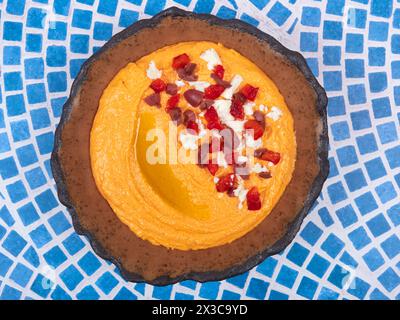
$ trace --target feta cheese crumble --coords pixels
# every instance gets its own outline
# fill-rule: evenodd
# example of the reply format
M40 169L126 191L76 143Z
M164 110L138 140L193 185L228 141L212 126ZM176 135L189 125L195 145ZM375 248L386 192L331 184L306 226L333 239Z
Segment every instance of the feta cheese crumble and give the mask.
M269 170L265 167L258 163L257 163L251 168L252 172L257 173L268 172Z
M246 199L246 197L248 190L245 189L242 181L240 181L237 188L233 191L234 195L237 196L239 201L238 208L241 209L243 208L243 204Z
M197 139L198 141L199 137L190 133L183 131L182 131L179 136L179 139L182 144L182 147L186 150L197 150L198 148Z
M201 54L200 57L203 60L207 62L207 67L209 70L213 70L216 65L222 65L221 59L215 49L211 48Z
M153 80L160 78L162 74L162 71L157 68L155 63L152 59L149 64L149 66L146 72L148 78L152 79Z
M210 86L210 83L205 81L190 81L189 84L195 88L195 89L199 91L204 92L207 87Z
M239 87L243 80L242 76L238 75L236 75L232 78L231 83L231 87L228 88L223 91L222 96L223 97L227 99L231 99L234 93Z
M243 106L245 114L245 115L250 116L254 113L253 109L255 105L255 103L251 101L247 101Z
M267 117L268 117L274 121L276 121L283 115L282 111L278 108L274 106L270 109L272 110L268 113L267 112Z
M181 80L176 80L175 83L178 87L182 87L185 86L185 82Z
M215 108L217 112L219 117L223 123L225 123L229 121L233 121L235 120L233 116L230 113L231 100L224 100L220 99L222 100L215 100L214 104L213 105Z
M253 136L250 134L245 134L245 138L246 144L247 147L256 149L262 146L262 139L260 138L256 140L254 140Z

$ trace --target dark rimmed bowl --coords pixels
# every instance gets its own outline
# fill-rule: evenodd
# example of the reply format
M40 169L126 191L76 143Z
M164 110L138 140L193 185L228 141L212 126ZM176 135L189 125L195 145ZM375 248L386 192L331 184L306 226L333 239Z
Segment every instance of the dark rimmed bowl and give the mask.
M327 102L326 93L312 74L301 54L287 49L271 36L239 20L223 20L211 15L191 13L172 7L149 19L139 21L117 34L84 63L72 86L70 97L65 104L60 122L57 128L51 163L60 201L66 206L72 217L75 230L88 238L95 252L103 258L112 261L120 270L123 277L128 281L145 282L157 285L165 285L188 279L202 282L220 280L245 272L261 262L267 257L281 251L291 242L298 231L303 220L318 196L329 171L326 108ZM139 238L117 218L106 201L97 190L90 167L89 143L90 131L101 94L110 81L122 67L163 46L179 42L205 40L217 42L234 49L254 62L273 80L284 97L294 117L297 142L297 159L293 177L280 200L268 217L249 233L229 244L202 250L172 250L152 244Z

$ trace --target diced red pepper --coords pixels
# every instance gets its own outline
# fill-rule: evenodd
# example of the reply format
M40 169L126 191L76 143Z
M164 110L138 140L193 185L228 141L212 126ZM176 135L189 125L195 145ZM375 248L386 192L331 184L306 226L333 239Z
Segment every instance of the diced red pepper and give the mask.
M247 203L248 210L257 210L261 209L261 204L260 195L258 190L257 187L252 187L247 193L246 195Z
M266 149L265 148L259 158L259 159L271 162L276 165L277 164L279 163L280 159L281 158L280 153L276 152Z
M237 183L235 175L232 173L222 177L221 176L216 185L217 192L228 192L231 190L233 190Z
M190 120L191 121L188 121L186 126L188 130L189 129L192 130L197 133L199 132L199 128L198 124L194 121Z
M254 120L248 120L244 125L244 129L249 130L253 130L253 136L254 140L256 140L263 136L264 131L263 127L261 125L258 121Z
M219 168L218 164L208 163L207 166L208 169L211 174L211 175L215 176L215 175Z
M219 117L217 112L213 106L210 106L205 113L204 116L207 121L208 122L219 121Z
M225 89L222 85L214 84L212 85L211 85L205 89L204 96L206 99L210 99L214 100L220 96Z
M223 79L225 70L224 71L224 67L221 65L216 65L214 68L213 73L218 77L221 79Z
M185 53L180 55L179 55L173 58L172 66L174 69L178 69L183 68L189 63L190 63L190 59L188 55Z
M204 116L207 121L207 128L210 130L214 129L221 130L223 129L223 127L221 123L218 115L214 107L212 106L208 108Z
M212 137L210 142L209 145L209 151L210 153L222 151L223 149L223 140L216 137Z
M164 81L161 79L157 79L153 80L150 86L153 90L157 93L164 91L166 89L166 85Z
M180 95L178 94L175 95L170 97L167 101L167 110L172 108L176 107L179 101L180 97Z
M254 87L248 84L247 84L239 91L249 100L254 101L257 95L259 88Z
M236 119L243 120L245 116L244 109L243 105L237 104L236 105L233 101L230 108L230 114Z

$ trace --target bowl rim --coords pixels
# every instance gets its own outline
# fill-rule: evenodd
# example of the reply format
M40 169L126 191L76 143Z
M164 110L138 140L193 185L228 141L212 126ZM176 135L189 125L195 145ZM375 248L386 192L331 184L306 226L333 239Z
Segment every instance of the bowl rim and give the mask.
M54 146L51 156L51 167L57 190L59 200L67 209L71 215L74 228L78 234L86 237L96 254L102 258L111 262L117 267L125 280L138 283L143 282L153 285L167 285L186 280L192 280L200 282L213 281L219 281L248 271L269 257L282 251L290 244L299 230L303 221L321 192L323 185L329 174L329 164L328 157L329 141L327 123L327 96L325 91L314 76L307 64L305 59L299 52L288 49L272 36L267 34L255 27L238 19L222 19L210 14L199 14L183 10L176 7L171 7L150 18L139 20L113 36L109 41L84 62L71 87L70 94L64 105L60 121L55 132ZM69 118L73 108L73 100L80 87L81 83L85 81L88 71L93 61L105 51L137 32L143 29L156 26L164 19L170 17L180 17L204 20L210 24L230 29L238 29L242 32L247 33L268 44L272 50L281 54L301 72L317 96L316 105L322 126L319 136L318 154L319 172L314 180L302 207L293 221L289 224L286 232L280 239L260 253L250 258L244 262L221 271L193 272L183 274L176 277L163 276L150 280L145 280L140 274L126 270L118 259L112 256L104 249L102 245L91 233L80 224L78 215L70 198L61 166L59 153L62 145L62 131Z

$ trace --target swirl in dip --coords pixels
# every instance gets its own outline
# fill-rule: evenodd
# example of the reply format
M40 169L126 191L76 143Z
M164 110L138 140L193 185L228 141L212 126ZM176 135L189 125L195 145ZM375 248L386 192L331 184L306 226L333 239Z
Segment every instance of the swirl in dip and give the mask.
M154 244L181 250L204 249L229 243L241 237L258 225L271 211L282 195L292 176L296 157L296 145L293 118L281 94L273 82L254 64L236 51L210 41L180 43L162 48L128 65L119 71L104 91L92 127L90 139L90 151L92 170L97 187L121 221L140 237Z

